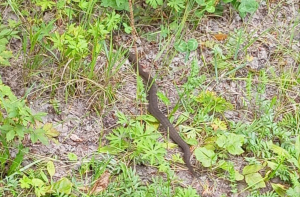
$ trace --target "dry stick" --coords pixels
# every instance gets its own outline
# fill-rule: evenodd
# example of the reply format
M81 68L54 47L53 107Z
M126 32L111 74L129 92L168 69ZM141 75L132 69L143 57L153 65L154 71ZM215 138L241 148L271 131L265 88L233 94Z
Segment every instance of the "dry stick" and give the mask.
M138 64L139 63L138 58L138 54L136 42L137 40L137 33L134 25L134 21L133 10L132 1L130 0L128 0L129 4L130 16L130 25L132 29L131 33L132 35L133 42L133 46L135 51L135 55L137 64ZM142 113L142 106L141 104L140 109L141 115ZM138 68L140 66L137 65L137 74L139 73Z
M134 24L134 18L133 14L132 1L130 0L128 0L129 4L130 14L130 25L132 29L131 33L132 35L133 40L133 44L135 52L137 63L138 61L138 55L136 42L137 38L136 31Z

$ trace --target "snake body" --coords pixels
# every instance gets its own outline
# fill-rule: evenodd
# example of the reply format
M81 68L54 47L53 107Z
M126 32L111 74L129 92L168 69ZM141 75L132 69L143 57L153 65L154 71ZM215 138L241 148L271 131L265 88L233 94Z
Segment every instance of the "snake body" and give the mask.
M192 166L191 165L190 160L191 154L189 145L183 140L177 132L174 127L170 122L168 118L162 113L158 107L157 88L155 81L151 76L151 75L143 70L141 66L138 62L137 57L134 53L130 52L128 52L128 59L140 76L149 84L150 84L150 87L147 93L148 95L148 102L149 100L148 110L161 124L164 129L169 132L169 135L172 140L181 147L184 154L183 158L185 163L189 170L193 175L195 174Z

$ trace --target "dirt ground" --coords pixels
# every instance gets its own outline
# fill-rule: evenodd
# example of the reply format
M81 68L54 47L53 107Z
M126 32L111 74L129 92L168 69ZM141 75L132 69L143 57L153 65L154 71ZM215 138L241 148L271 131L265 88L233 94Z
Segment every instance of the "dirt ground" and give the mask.
M56 170L54 179L58 179L69 174L93 155L102 158L101 154L97 153L100 144L105 145L105 137L116 125L117 120L115 113L120 111L127 115L135 115L140 113L135 101L136 95L136 76L128 61L121 67L122 73L117 74L122 85L116 93L116 102L109 105L103 110L100 118L89 107L90 99L85 97L71 98L68 103L64 103L63 90L58 94L59 106L62 112L58 116L49 100L50 91L46 91L41 94L38 90L40 85L32 83L24 88L24 72L22 64L22 54L18 58L11 61L12 66L0 69L3 82L9 86L17 96L22 97L32 84L33 88L27 99L29 105L34 111L47 112L47 116L43 119L44 123L52 123L59 132L58 143L51 141L47 147L41 144L30 145L30 158L44 158L49 157L56 158L55 166L60 166ZM245 26L245 35L259 38L247 50L247 54L251 54L253 58L247 65L237 71L237 76L246 77L249 69L258 71L270 65L287 68L298 66L293 58L278 50L277 44L287 45L290 37L290 26L299 20L299 0L289 0L279 5L275 2L268 5L263 1L255 14L251 17L247 16L244 22L237 12L226 8L222 17L205 17L194 32L186 32L186 39L195 38L201 43L211 40L213 35L218 33L229 34ZM208 63L213 57L211 51L203 48L202 52L198 50L191 53L189 60L198 57L200 69L207 73L207 90L213 91L232 103L235 109L231 111L227 111L225 115L228 120L239 121L249 121L256 106L252 105L252 101L246 99L246 82L241 80L232 80L221 74L218 83L214 78L213 68L203 67L203 63L200 59L203 55ZM167 95L171 102L170 109L161 104L161 108L165 113L174 107L179 98L174 84L181 85L188 79L179 77L188 69L183 65L190 65L184 62L185 54L178 54L168 66L160 64L163 60L153 61L159 51L158 44L149 43L142 37L139 49L143 55L142 59L144 68L157 76L157 82L159 89ZM217 177L208 170L203 168L193 157L192 161L200 175L197 179L192 177L185 168L178 168L176 173L186 187L190 185L203 196L219 196L223 194L232 195L229 183ZM150 167L142 166L137 166L137 172L143 180L148 181L156 170ZM278 94L278 88L269 83L263 97L269 99ZM299 43L292 46L294 50L300 52L300 33L298 24L296 28L294 39ZM235 157L230 161L234 161L237 170L241 170L244 164L243 158ZM76 153L79 162L69 163L67 153ZM22 47L17 41L10 44L15 53ZM289 93L296 100L300 101L299 89ZM101 68L106 62L100 57L96 67ZM238 187L239 191L248 185L240 181ZM238 59L244 58L246 52L240 51L238 55ZM25 165L33 161L30 159L23 162ZM247 196L246 192L235 196ZM180 114L180 110L175 114L175 118ZM249 109L245 110L245 101ZM125 34L121 39L127 40ZM277 38L279 31L282 37Z

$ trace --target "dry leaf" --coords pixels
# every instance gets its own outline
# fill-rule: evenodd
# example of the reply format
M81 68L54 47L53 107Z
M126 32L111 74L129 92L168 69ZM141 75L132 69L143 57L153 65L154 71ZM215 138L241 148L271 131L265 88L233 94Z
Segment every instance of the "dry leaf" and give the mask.
M107 171L105 171L101 176L95 183L93 186L93 188L91 189L89 194L97 194L105 190L107 187L109 183L110 173Z
M83 140L76 135L75 134L71 134L70 137L71 140L75 142L82 142Z
M46 123L43 127L43 128L46 132L46 135L51 138L58 137L60 133L54 128L53 129L53 124L51 123Z
M223 40L227 39L228 36L229 35L220 33L218 34L213 35L214 38L219 41L223 41Z

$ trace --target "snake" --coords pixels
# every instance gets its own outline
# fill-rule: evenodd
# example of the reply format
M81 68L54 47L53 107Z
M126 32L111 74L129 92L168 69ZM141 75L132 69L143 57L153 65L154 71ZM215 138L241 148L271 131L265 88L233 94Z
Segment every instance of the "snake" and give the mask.
M168 132L169 136L182 150L184 154L183 159L188 169L192 174L192 175L196 175L190 162L190 160L191 154L189 145L183 140L169 120L162 112L159 108L158 106L157 87L155 80L156 79L153 79L149 73L144 71L140 64L137 56L135 53L128 51L127 56L128 54L128 59L139 76L141 76L146 83L151 85L147 92L147 98L149 103L148 106L148 110L151 115L152 115L159 121L163 128L165 130Z

